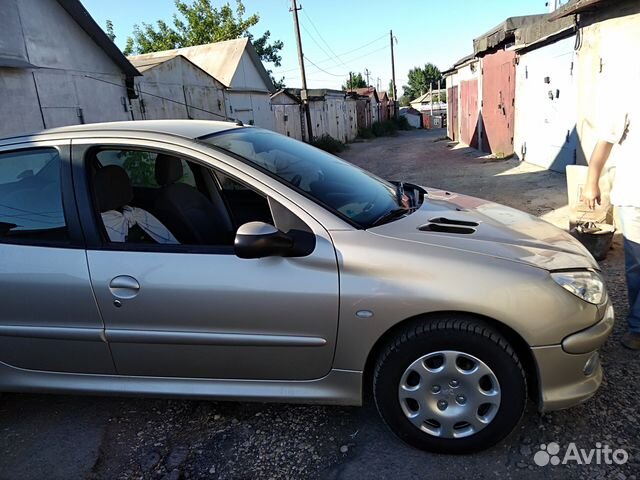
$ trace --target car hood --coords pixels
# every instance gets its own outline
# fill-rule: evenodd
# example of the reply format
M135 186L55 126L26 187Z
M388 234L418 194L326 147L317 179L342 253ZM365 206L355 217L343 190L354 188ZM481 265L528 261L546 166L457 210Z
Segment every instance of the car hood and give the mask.
M598 264L582 244L565 231L545 221L521 211L492 202L455 193L427 188L428 192L421 207L412 214L395 221L370 229L372 233L398 239L451 248L518 262L549 270L576 268L598 268Z

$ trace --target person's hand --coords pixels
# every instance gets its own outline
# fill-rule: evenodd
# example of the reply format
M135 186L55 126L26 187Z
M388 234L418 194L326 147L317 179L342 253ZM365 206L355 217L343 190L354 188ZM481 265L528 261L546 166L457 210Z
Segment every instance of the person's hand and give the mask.
M586 204L589 209L592 210L596 208L596 204L599 205L601 204L601 194L600 190L599 185L595 184L596 185L587 185L582 191L581 197L581 201Z

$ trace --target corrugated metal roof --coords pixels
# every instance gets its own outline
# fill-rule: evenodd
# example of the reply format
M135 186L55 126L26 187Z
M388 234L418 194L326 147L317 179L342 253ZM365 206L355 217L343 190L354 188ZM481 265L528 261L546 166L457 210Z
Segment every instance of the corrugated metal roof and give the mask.
M76 22L87 34L121 69L127 76L139 76L140 74L119 49L98 25L83 6L79 0L57 0L62 7Z
M373 87L364 87L362 88L358 88L351 91L355 91L358 95L373 97L375 98L378 103L380 101L379 100L376 89Z
M247 51L267 89L273 93L275 88L269 75L248 38L242 38L226 41L162 51L128 57L131 61L140 62L160 57L180 55L185 57L222 83L227 88L231 86L231 82L239 66L243 53Z
M572 0L562 6L550 15L550 20L553 20L593 9L601 4L608 3L618 3L614 0Z
M550 15L546 15L535 23L518 28L515 32L515 43L518 48L532 47L537 44L543 44L547 41L552 41L552 39L558 39L559 36L565 37L573 34L574 28L574 21L572 17L560 18L554 21L549 21Z

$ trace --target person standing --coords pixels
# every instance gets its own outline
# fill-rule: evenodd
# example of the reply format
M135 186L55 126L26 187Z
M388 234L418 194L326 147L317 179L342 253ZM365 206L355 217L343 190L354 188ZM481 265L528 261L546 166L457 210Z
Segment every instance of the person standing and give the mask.
M628 330L623 336L621 342L627 348L640 351L640 100L630 98L624 102L620 102L605 110L612 110L601 115L604 126L599 132L599 138L590 159L586 184L582 192L582 201L592 210L601 200L599 181L601 173L610 157L615 164L615 177L611 194L611 203L616 206L624 238L625 268L629 303ZM639 95L628 92L633 97Z

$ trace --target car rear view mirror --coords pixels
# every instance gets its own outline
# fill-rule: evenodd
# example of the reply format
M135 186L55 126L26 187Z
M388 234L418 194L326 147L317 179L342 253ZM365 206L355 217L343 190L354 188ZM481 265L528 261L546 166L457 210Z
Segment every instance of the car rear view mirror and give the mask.
M272 256L291 256L294 250L294 241L291 237L277 229L275 226L263 222L256 221L242 224L237 230L234 243L235 253L239 258L251 259Z

